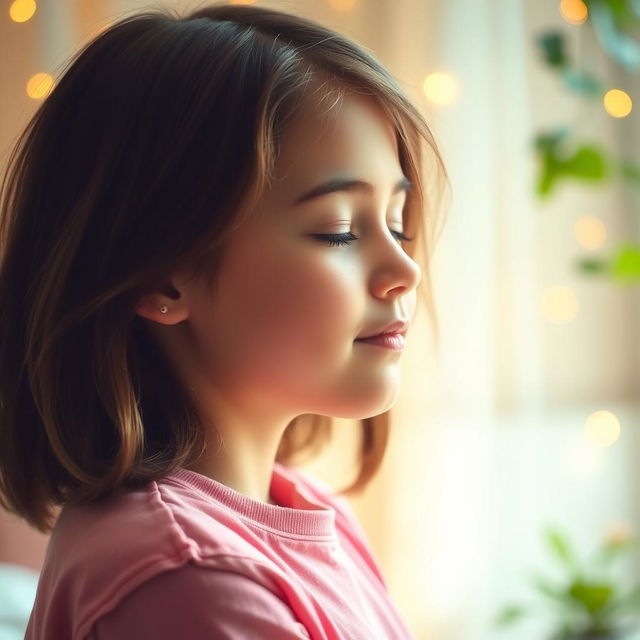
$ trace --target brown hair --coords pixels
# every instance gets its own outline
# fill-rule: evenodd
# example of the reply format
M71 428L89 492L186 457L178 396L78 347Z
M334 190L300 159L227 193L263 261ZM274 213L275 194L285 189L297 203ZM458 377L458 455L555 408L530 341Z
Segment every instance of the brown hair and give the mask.
M406 251L427 266L430 240L427 224L436 221L435 207L425 216L424 141L433 152L433 177L449 178L427 124L386 69L363 47L311 20L270 9L214 3L182 17L169 9L154 9L120 19L78 51L14 144L0 193L0 504L45 534L52 530L56 505L87 503L106 495L118 486L136 487L196 461L205 448L205 433L196 411L169 364L149 337L134 310L139 299L154 285L184 266L213 286L226 238L243 222L269 188L280 135L315 74L331 78L326 97L353 91L374 96L396 130L402 169L413 184L403 212L404 230L416 240ZM332 418L309 414L290 421L275 459L285 465L304 451L317 452L331 437ZM341 493L360 492L381 466L388 438L389 417L388 412L362 420L361 465L356 481ZM425 269L421 282L437 336L429 272Z

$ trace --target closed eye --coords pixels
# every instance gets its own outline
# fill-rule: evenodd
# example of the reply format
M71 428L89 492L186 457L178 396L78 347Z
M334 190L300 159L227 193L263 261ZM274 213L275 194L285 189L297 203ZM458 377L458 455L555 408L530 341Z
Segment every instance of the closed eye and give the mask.
M351 232L347 232L340 234L313 234L314 237L326 243L330 246L341 246L348 245L353 241L360 238ZM407 236L402 232L399 231L391 230L391 233L399 240L408 242L414 239Z

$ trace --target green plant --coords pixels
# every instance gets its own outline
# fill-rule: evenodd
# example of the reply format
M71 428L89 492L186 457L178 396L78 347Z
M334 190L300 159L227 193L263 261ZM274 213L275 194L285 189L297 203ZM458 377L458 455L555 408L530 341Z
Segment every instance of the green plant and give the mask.
M565 578L558 583L534 571L529 575L532 585L542 597L541 605L530 606L512 603L503 607L494 618L494 625L498 627L508 627L528 615L541 614L554 620L555 627L548 640L622 640L630 633L640 631L640 583L629 589L625 590L616 584L616 580L609 575L612 562L625 553L638 548L638 543L627 534L616 532L610 533L588 561L581 562L566 536L551 526L544 531L545 542L552 555L566 573Z
M536 133L533 143L538 167L534 194L541 200L549 199L560 182L577 181L593 187L606 186L615 178L622 180L630 188L640 188L640 165L632 158L617 159L599 144L591 141L579 141L569 127L562 126ZM606 56L626 71L636 74L640 69L640 42L637 37L640 27L640 0L583 0L588 12L588 19L581 28L592 26L597 42ZM608 83L598 77L578 61L572 60L567 51L564 33L557 29L549 29L538 36L536 42L541 59L561 80L567 90L601 106ZM614 249L610 257L581 257L574 265L585 277L608 277L618 284L625 285L640 281L640 245L627 241Z

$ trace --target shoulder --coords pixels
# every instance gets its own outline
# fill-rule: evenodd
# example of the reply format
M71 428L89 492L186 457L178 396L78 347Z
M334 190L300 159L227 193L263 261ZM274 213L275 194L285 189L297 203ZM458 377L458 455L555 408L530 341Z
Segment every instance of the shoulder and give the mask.
M79 637L85 637L86 631L100 614L110 610L144 584L165 573L171 574L191 561L212 557L220 568L231 571L247 572L252 566L257 583L271 584L272 580L267 569L258 564L259 554L235 530L239 525L210 511L205 513L197 501L203 497L190 494L190 489L159 481L134 490L118 490L107 498L95 503L63 509L52 533L36 596L37 617L45 623L49 611L55 611L57 616L72 621Z
M146 558L158 570L177 567L190 559L226 553L233 549L240 555L252 556L251 546L243 543L243 537L237 533L243 522L222 505L189 487L167 477L151 482L137 489L119 489L107 498L96 503L63 509L51 538L55 558L66 558L66 565L72 555L79 566L90 558L93 566L100 563L107 565L117 561L124 566L136 565L136 576L140 573L142 559ZM159 559L163 564L158 567Z
M87 504L63 508L50 537L47 563L59 570L64 570L77 574L87 574L82 568L101 565L108 567L114 561L123 566L141 565L138 560L147 556L146 550L153 549L156 554L172 557L188 550L188 542L160 493L156 482L151 482L143 487L133 490L119 488L104 499Z
M126 596L115 608L98 619L89 634L89 640L103 640L122 637L152 637L156 640L185 637L195 640L208 638L239 639L278 638L284 640L308 640L310 636L287 603L276 593L241 573L203 567L190 562L181 567L163 572L148 580Z

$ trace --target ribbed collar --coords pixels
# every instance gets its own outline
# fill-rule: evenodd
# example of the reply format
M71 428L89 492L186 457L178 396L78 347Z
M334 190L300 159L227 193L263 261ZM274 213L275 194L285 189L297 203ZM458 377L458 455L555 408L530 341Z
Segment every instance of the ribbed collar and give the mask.
M188 469L180 468L168 476L186 486L201 491L241 517L257 523L264 528L271 529L274 533L289 536L321 538L328 541L336 539L335 518L335 511L317 501L296 476L294 472L274 461L270 490L271 498L279 504L274 505L251 498L209 477Z

